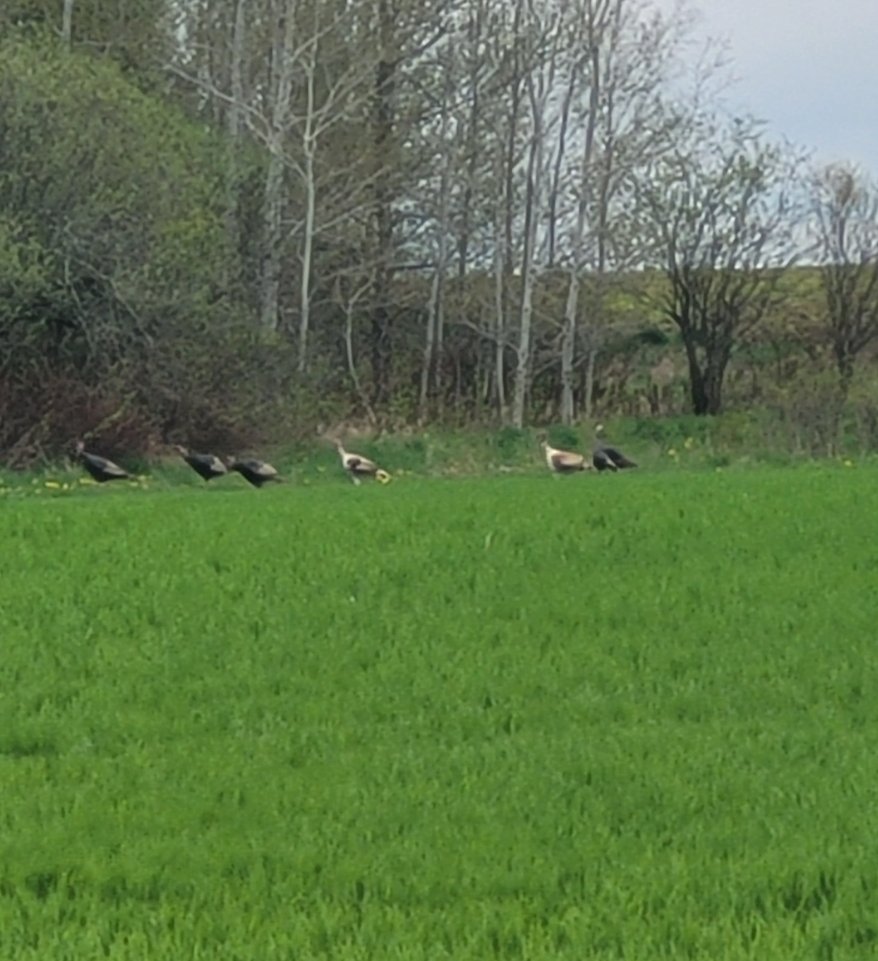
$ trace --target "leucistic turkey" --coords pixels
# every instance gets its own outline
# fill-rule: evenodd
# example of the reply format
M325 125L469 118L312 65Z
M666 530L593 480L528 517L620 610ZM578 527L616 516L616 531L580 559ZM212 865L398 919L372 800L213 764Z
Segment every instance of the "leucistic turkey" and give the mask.
M637 467L637 464L628 458L616 448L602 443L603 427L599 424L596 429L597 442L593 452L593 465L600 472L608 470L614 472L618 470Z
M227 474L227 467L217 455L192 452L182 445L174 445L174 449L179 453L188 465L206 481Z
M585 456L577 453L554 448L544 440L542 444L546 459L546 463L550 470L557 474L573 473L590 469L589 465Z
M391 477L387 472L380 468L371 460L361 455L349 452L345 450L341 441L336 441L336 448L339 454L343 468L345 469L355 484L359 485L362 477L374 477L381 483L387 483Z
M283 481L276 469L271 465L257 459L250 459L240 460L233 457L228 460L228 470L234 471L240 474L253 486L260 488L265 484L273 481L278 482Z
M89 452L85 451L84 443L80 440L76 445L76 456L93 479L99 483L103 483L115 480L129 479L130 475L122 468L110 460Z

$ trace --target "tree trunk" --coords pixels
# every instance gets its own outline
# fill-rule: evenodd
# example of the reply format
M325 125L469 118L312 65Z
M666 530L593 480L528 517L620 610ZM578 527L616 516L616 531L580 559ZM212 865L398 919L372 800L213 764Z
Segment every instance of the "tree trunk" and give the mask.
M842 343L837 343L835 346L836 365L839 379L839 391L842 401L846 401L849 395L851 385L854 373L854 354Z
M494 380L497 409L501 422L506 420L505 366L505 298L506 276L504 249L502 241L503 231L503 211L499 199L495 208L493 253L494 279ZM502 181L502 160L498 160L498 181Z
M237 0L233 27L230 69L231 91L231 101L228 106L226 122L228 136L226 178L226 209L225 216L227 237L231 256L228 260L227 283L236 288L240 277L241 245L239 213L240 194L240 140L243 107L245 98L244 85L244 57L245 49L247 0Z
M569 425L575 420L574 381L575 347L581 282L580 277L585 265L584 246L588 207L587 190L593 156L600 94L600 63L597 42L592 38L588 117L579 169L579 196L573 242L573 256L569 278L562 339L561 372L562 389L561 408L562 423ZM587 410L591 408L591 376L587 377L586 400ZM594 359L593 344L589 343L589 364L593 375Z
M522 287L516 369L513 387L512 425L520 429L524 426L526 400L529 388L531 365L532 333L532 312L535 263L536 230L539 217L540 195L540 178L542 174L542 151L543 145L542 110L543 106L532 92L533 127L528 156L527 183L525 202L524 246L522 262Z
M557 149L554 160L551 184L549 192L547 218L547 267L551 269L555 266L557 222L558 213L557 209L560 190L562 168L565 151L570 110L575 90L578 65L574 64L570 72L568 84L562 104Z
M370 423L374 426L377 421L374 411L365 392L362 388L358 373L354 355L353 338L353 316L356 300L356 296L343 305L345 316L345 328L344 332L345 352L349 376L358 398L363 406Z
M62 12L62 28L61 35L64 46L70 49L72 45L72 25L74 6L74 0L64 0Z
M375 250L375 266L373 274L371 316L372 403L376 408L387 400L390 390L390 372L392 355L390 317L393 245L392 182L388 154L392 145L394 114L393 104L396 66L392 53L394 18L389 0L378 0L379 57L376 68L373 92L372 131L374 188L373 193L373 223Z
M315 106L314 75L316 67L317 44L315 39L311 55L314 59L308 64L306 87L306 102L303 135L303 152L302 171L304 179L305 204L304 217L304 235L303 239L298 348L298 372L300 376L306 372L310 323L311 281L316 212L315 153L316 147L314 135Z
M316 189L313 151L309 148L304 156L305 190L305 218L302 257L302 268L300 288L300 305L298 351L298 374L303 375L307 370L308 342L310 324L311 281L316 210Z
M550 93L553 89L558 39L561 33L559 20L556 15L547 29L553 33L543 32L539 42L552 38L548 52L540 52L540 62L536 65L530 64L525 79L529 105L531 126L527 165L524 213L524 240L521 271L522 290L519 320L519 333L516 368L513 389L512 424L519 429L524 426L526 401L530 388L532 357L532 330L533 296L536 266L537 229L542 213L543 152L546 127L546 116ZM545 26L537 19L534 0L528 0L529 25L539 26L541 33Z
M272 153L269 158L264 191L263 244L260 308L261 323L264 328L277 331L279 324L279 299L282 245L283 247L281 226L283 199L283 163L279 155Z
M290 112L292 91L294 19L290 10L284 8L281 18L282 39L274 51L273 76L273 98L268 139L269 156L263 198L263 247L260 310L262 326L271 331L279 328L279 297L283 244L282 217L284 202L284 177L283 136Z
M444 297L445 278L448 266L449 196L452 170L455 155L453 145L448 142L451 117L451 99L453 92L451 66L446 63L445 68L447 72L439 135L439 143L444 152L438 192L437 235L436 257L427 312L425 345L419 399L420 416L422 420L427 418L431 381L437 392L440 388L441 366L441 353L443 341Z
M684 334L684 339L690 378L690 394L693 413L697 416L719 415L722 411L722 393L725 371L729 360L727 352L720 351L701 360L691 335Z
M466 162L464 187L461 204L460 219L457 248L457 276L462 281L466 276L468 262L471 222L471 207L475 186L477 167L480 154L480 145L478 141L478 129L481 107L479 76L479 60L473 56L469 80L472 97L466 131ZM477 45L481 38L482 14L480 6L468 22L468 30L471 46Z
M585 399L585 414L588 419L593 418L594 408L594 379L596 356L597 352L595 346L589 338L586 350L585 385L584 389Z
M576 317L580 283L578 265L574 262L570 273L561 348L561 420L564 425L571 425L575 418L574 389L574 374Z

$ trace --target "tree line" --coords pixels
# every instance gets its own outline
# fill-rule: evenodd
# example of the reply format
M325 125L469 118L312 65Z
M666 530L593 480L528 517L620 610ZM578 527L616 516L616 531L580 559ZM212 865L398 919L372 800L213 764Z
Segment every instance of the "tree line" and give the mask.
M371 424L563 421L612 412L721 412L731 388L735 404L758 403L770 391L832 373L830 394L843 404L878 331L878 189L870 175L847 164L815 169L803 150L773 139L755 118L728 115L722 103L723 64L710 50L691 69L692 10L662 14L646 0L8 0L0 14L0 448L16 463L53 451L83 428L141 447L158 438L243 442L355 417Z

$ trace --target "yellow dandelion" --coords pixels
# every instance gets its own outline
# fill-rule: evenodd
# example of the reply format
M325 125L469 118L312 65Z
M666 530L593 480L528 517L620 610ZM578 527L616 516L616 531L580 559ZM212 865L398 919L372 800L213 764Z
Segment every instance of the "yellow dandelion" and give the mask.
M46 480L44 486L49 489L56 490L61 489L61 485L59 482L52 480Z
M850 468L854 466L854 465L853 461L849 459L844 459L843 463L846 468Z
M82 486L93 486L97 483L92 478L86 477L81 477L78 482Z
M669 457L675 458L679 456L677 450L673 447L668 449L667 453Z

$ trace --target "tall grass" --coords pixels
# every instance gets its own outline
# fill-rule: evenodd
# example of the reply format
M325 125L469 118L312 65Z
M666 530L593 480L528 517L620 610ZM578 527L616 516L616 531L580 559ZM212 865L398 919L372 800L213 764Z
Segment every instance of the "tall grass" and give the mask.
M874 776L878 734L874 633L878 490L871 470L763 470L758 472L634 474L616 477L506 476L455 481L399 478L389 486L91 492L67 499L6 499L0 512L2 641L0 665L0 957L12 959L480 959L854 959L877 953L878 819Z

